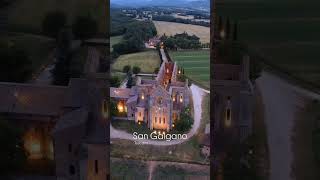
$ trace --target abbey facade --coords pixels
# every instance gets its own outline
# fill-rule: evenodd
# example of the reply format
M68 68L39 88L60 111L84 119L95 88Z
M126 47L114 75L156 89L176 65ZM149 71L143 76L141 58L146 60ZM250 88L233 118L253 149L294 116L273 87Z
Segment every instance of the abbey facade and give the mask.
M179 81L178 78L183 73L178 67L176 63L167 60L167 58L163 58L163 62L155 79L152 80L139 77L137 79L136 85L131 88L111 88L110 93L110 97L116 102L118 111L126 114L125 119L134 121L139 124L146 123L149 129L154 130L170 131L175 125L175 124L179 119L180 112L190 104L190 90L188 86L188 79L184 82ZM112 117L115 119L122 119L118 117ZM162 53L163 49L161 49Z

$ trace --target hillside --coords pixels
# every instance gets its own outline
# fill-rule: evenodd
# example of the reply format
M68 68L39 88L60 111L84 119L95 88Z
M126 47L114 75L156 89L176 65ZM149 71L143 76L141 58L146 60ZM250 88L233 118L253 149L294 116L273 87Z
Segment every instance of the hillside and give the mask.
M41 32L41 23L47 12L57 10L64 11L67 15L70 23L76 17L80 15L86 15L90 14L97 19L100 33L105 33L107 29L106 12L106 0L44 0L17 0L10 11L8 16L9 20L9 26L10 30L16 31L20 31L37 33Z

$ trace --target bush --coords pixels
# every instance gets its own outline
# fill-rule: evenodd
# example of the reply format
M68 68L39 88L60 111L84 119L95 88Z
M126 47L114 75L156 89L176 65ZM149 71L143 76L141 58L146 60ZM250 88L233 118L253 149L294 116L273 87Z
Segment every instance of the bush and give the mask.
M97 33L98 29L98 25L95 19L94 19L90 16L78 16L75 21L72 27L73 27L73 33L74 33L76 38L81 39L86 39L91 38Z
M113 87L119 87L121 83L120 80L121 79L117 76L112 76L110 80L110 86Z
M123 72L126 73L130 72L131 68L131 66L129 65L125 65L123 68Z
M137 74L141 72L141 68L136 66L134 66L132 70L133 74Z
M55 11L53 12L49 12L45 17L42 22L42 31L44 35L54 38L57 38L60 31L66 24L67 20L65 13L60 11Z
M191 111L189 107L187 107L181 111L180 116L180 117L177 122L175 128L176 126L176 130L181 133L186 132L191 129L193 123L193 119L191 117Z

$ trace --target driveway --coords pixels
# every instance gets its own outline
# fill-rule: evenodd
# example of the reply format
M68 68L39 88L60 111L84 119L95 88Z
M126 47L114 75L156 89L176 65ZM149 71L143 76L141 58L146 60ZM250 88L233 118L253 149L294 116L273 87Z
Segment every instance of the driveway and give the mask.
M265 121L267 128L267 132L269 148L270 166L270 180L289 180L293 179L290 174L291 174L292 161L293 157L291 137L296 113L305 106L306 100L315 99L320 99L319 95L298 87L287 82L287 81L268 72L263 72L261 77L257 79L256 84L261 91L262 96L265 109Z
M123 139L127 140L136 141L140 143L151 145L167 146L179 144L185 142L197 133L201 123L202 105L202 101L204 96L206 92L201 88L193 84L190 87L192 94L194 110L194 123L191 130L187 133L187 139L182 139L167 141L160 141L148 139L144 140L137 140L133 139L133 135L121 130L114 129L111 124L110 126L110 135L111 139Z
M165 53L164 49L160 49L161 54L162 58L163 61L166 62L168 61L167 57Z

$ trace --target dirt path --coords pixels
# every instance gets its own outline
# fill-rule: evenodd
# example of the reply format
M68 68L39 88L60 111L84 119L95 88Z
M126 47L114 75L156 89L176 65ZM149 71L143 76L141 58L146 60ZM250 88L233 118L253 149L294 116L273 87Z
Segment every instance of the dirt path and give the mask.
M265 106L265 118L267 129L268 142L269 146L270 168L270 180L289 180L294 179L291 177L292 171L292 164L293 158L291 137L293 133L293 127L297 112L304 107L307 99L320 99L320 95L314 93L293 85L282 79L268 72L263 72L261 77L256 81L258 86L261 91L263 102Z
M182 139L167 141L160 141L148 139L142 140L134 140L139 142L139 143L152 145L167 146L173 145L180 144L186 141L196 134L197 133L201 123L202 105L202 101L204 96L207 91L193 84L190 87L192 94L194 110L194 123L191 130L187 133L187 139ZM121 130L118 130L114 128L110 125L110 135L111 139L124 139L134 141L133 136L133 135Z

